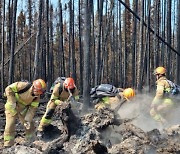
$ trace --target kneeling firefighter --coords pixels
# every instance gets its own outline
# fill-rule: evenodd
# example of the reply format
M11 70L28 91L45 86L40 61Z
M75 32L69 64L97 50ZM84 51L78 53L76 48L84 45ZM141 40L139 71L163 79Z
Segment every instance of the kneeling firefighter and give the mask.
M119 91L115 96L111 97L108 96L102 97L98 103L98 104L95 105L95 109L99 110L107 107L114 110L115 108L116 110L118 105L119 107L117 108L121 108L120 107L123 103L132 99L135 95L135 90L131 88L121 89L123 88L119 88L118 87Z
M51 124L52 120L52 117L55 110L56 106L60 105L64 102L67 101L70 96L76 96L78 95L78 91L73 78L69 77L62 81L55 84L53 89L52 92L51 96L46 108L46 111L41 120L38 129L38 137L41 138L43 136L44 132L43 132L45 127Z

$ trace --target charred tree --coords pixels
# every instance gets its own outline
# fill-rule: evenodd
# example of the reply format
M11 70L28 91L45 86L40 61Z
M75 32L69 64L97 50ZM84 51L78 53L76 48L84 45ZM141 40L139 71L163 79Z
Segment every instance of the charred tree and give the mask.
M142 0L141 7L141 14L140 27L139 42L139 48L138 59L137 66L138 64L137 69L138 67L137 72L137 84L138 90L141 90L142 88L142 68L143 64L142 66L143 62L143 36L144 32L143 28L144 16L144 0Z
M136 65L135 61L136 63L137 45L137 20L135 16L133 16L133 27L132 42L132 69L131 67L132 71L132 76L133 80L132 81L132 85L135 86L136 84ZM138 0L134 0L133 3L133 9L136 14L137 14L138 8Z
M171 47L171 6L172 2L171 1L167 1L167 42ZM171 50L168 46L167 48L167 67L166 67L168 71L167 72L167 77L169 78L171 75L172 70L171 67Z
M76 78L75 67L75 51L74 36L74 0L70 0L69 3L69 73L68 73L70 77L71 75L74 79Z
M12 30L11 41L10 58L9 71L9 75L8 84L11 84L13 82L14 78L14 57L15 47L15 43L16 27L16 21L17 5L17 0L15 0L13 4L13 13L12 26Z
M80 77L79 75L80 80L79 83L80 87L79 85L80 89L81 94L83 90L83 85L82 87L83 83L83 75L82 77L83 71L83 57L82 42L82 38L81 40L82 34L82 23L81 25L82 21L82 17L81 17L82 15L81 10L82 12L81 3L82 3L81 0L79 0L78 3L78 14L79 12L78 16L79 14L78 19L78 26L79 32L78 36L79 42L79 55L80 61L79 59L80 64L79 62L80 67L79 71Z
M39 1L39 7L38 11L39 9L38 20L37 34L36 37L36 45L34 59L34 69L33 73L34 73L33 79L35 79L40 75L38 74L40 70L39 61L39 55L41 47L42 33L42 3L44 3L40 0Z
M96 65L95 74L95 85L98 85L100 83L101 79L100 72L101 74L100 70L101 64L101 44L102 36L101 38L102 34L101 36L102 32L102 22L103 8L103 4L104 0L98 0L97 5L98 3L98 32L97 36L98 34L97 43L97 44L96 59L95 57L96 61Z
M146 32L147 40L146 48L147 56L146 55L147 59L146 57L147 65L147 70L146 68L147 72L147 81L146 79L147 82L146 83L148 87L148 91L150 91L150 74L151 76L150 71L151 70L150 67L151 69L150 64L150 52L151 54L150 50L151 52L150 48L151 50L151 45L150 32L148 28L147 29L147 34ZM147 7L147 11L148 15L147 13L147 19L148 27L150 27L150 23L151 19L150 21L151 9L151 1L148 1Z
M13 2L11 5L11 0L9 0L8 3L8 13L7 28L7 34L8 32L7 36L8 34L7 39L7 51L11 51L11 39L12 27L12 23L13 11L12 13L13 7Z
M180 1L177 1L177 50L180 54ZM180 84L180 77L179 79L180 73L180 57L178 54L177 56L177 62L176 60L177 65L176 78L178 84Z
M1 93L5 92L4 91L4 58L5 44L5 0L3 0L2 3L2 20L1 18L2 22L2 25L1 32L2 30L1 35Z
M46 61L45 70L45 74L47 74L47 79L48 81L51 80L51 76L52 74L50 72L51 68L50 67L50 51L49 47L50 49L49 44L50 44L49 37L49 13L50 15L49 8L49 0L46 0L46 6L45 4L46 8L45 16L46 22ZM48 82L47 84L47 88L50 89L51 83L52 82Z
M62 9L62 5L61 0L59 0L59 34L60 32L59 36L60 34L59 39L59 50L58 54L59 52L60 64L60 73L58 73L63 75L61 76L65 76L65 63L64 54L63 39L63 22Z
M118 7L119 5L119 24L118 22L119 26L119 45L118 49L119 57L118 55L119 67L119 72L120 82L119 86L122 87L123 85L123 70L122 66L123 68L122 57L122 37L121 26L122 28L121 23L121 3L120 1Z
M130 77L129 72L130 72L129 68L130 68L128 63L131 53L131 43L130 39L131 35L130 33L131 27L131 16L129 11L125 8L124 17L124 59L123 57L124 66L123 70L124 74L122 75L124 75L123 80L124 78L123 83L124 85L122 86L126 87L128 82L129 83L130 83L130 79L131 81L132 79L127 78ZM130 4L129 0L125 0L125 1L126 4L129 8Z
M90 11L91 9L89 8L90 4L90 1L92 0L85 0L85 4L83 5L85 5L84 18L84 60L83 77L84 77L83 80L83 95L84 101L83 99L84 109L86 110L88 106L89 108L90 102L90 71L89 73L90 69L90 39Z
M160 4L159 0L154 1L155 4L154 5L154 40L153 44L154 52L154 62L155 68L159 66L159 61L160 63L159 58L159 50L158 46L159 46L157 37L156 36L157 33L159 36L159 2Z
M32 34L32 0L28 0L28 29L29 27L28 34L30 38ZM32 40L30 39L28 48L29 54L29 66L28 68L29 72L28 70L29 78L28 76L29 80L30 82L32 79L32 67L31 69L32 66L32 62L31 64L32 58L32 51L31 53L32 49Z
M49 20L50 24L50 32L49 30L50 34L50 40L49 44L50 42L49 55L49 60L48 58L49 62L49 66L50 68L49 72L50 74L48 80L50 83L51 86L53 81L52 80L54 77L54 70L53 63L54 59L53 56L54 58L53 54L54 56L53 51L54 44L53 41L53 32L54 34L53 27L53 7L54 6L50 5L50 22Z

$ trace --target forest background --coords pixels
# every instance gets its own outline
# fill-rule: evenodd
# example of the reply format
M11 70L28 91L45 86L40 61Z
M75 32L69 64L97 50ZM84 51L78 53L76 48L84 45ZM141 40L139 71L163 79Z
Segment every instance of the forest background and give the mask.
M155 87L155 78L152 71L158 66L164 66L167 70L167 77L180 85L180 1L174 0L78 0L58 0L54 1L46 0L0 0L0 41L1 87L0 92L3 93L5 87L10 83L21 80L27 80L32 81L37 78L42 78L46 81L49 89L55 79L59 76L72 76L75 80L78 88L88 103L89 99L89 92L91 88L101 83L107 83L115 85L117 87L132 87L140 91L151 92Z

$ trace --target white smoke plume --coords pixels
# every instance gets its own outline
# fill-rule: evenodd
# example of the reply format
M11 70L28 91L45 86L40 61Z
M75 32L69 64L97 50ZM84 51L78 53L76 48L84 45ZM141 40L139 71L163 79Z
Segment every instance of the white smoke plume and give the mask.
M165 118L167 119L167 124L165 125L163 125L155 121L150 115L150 109L151 103L155 94L137 94L135 99L131 101L127 102L119 109L118 113L119 113L121 118L136 118L131 122L135 125L140 128L144 131L149 131L156 128L160 130L161 130L175 124L180 124L180 120L179 116L180 110L180 101L176 100L175 105L173 110L168 111Z

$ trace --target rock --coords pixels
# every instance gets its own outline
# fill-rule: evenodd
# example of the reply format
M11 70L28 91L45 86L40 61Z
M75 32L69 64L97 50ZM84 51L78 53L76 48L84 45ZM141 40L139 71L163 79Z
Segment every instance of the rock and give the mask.
M16 145L18 146L14 146L10 148L3 149L2 154L42 154L42 152L35 148L31 148L26 146Z

